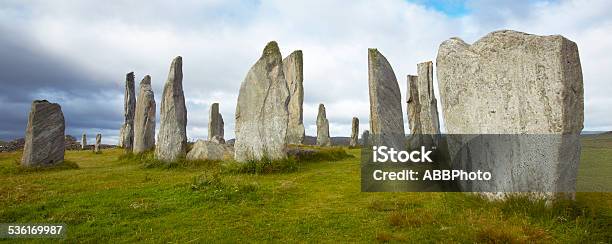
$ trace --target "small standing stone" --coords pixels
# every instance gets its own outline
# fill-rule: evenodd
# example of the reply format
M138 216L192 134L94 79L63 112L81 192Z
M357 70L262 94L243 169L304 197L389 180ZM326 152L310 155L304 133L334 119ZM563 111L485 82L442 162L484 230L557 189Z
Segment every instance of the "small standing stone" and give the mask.
M167 80L164 87L160 110L160 126L155 153L157 159L168 162L175 161L186 155L187 141L186 129L187 121L187 112L182 82L183 78L182 67L182 57L178 56L172 62Z
M45 100L35 100L32 104L27 124L24 148L21 164L23 166L48 166L60 163L64 161L65 143L65 123L63 114L60 105L56 103L50 103Z
M100 149L101 151L100 145L101 147L102 134L97 134L96 136L96 140L94 148L94 152L96 153L100 153L101 152Z
M369 130L365 130L362 134L362 144L365 148L366 147L370 145L369 136Z
M134 138L133 153L138 154L154 148L155 144L156 108L154 93L151 87L151 77L147 74L140 83L139 93L136 106L136 110L134 122Z
M359 120L357 117L353 117L351 127L351 133L350 144L349 142L350 147L355 147L358 145L359 127Z
M437 106L437 101L435 97L433 85L433 63L430 61L417 64L418 76L408 76L409 95L408 102L408 115L411 132L411 148L422 146L430 147L438 144L440 134L439 121Z
M322 146L331 146L331 141L329 131L329 123L327 118L326 117L326 112L324 104L320 104L319 106L317 120L317 145Z
M223 118L219 111L219 104L217 103L213 103L210 108L209 114L208 133L208 140L212 140L213 137L217 136L223 138L224 138L224 123Z
M87 146L87 137L85 133L82 135L81 148L83 150L85 150Z
M401 94L396 77L391 66L385 57L376 49L371 48L368 52L369 97L370 99L370 127L373 138L372 139L373 145L382 145L399 150L406 150L406 141L404 131Z

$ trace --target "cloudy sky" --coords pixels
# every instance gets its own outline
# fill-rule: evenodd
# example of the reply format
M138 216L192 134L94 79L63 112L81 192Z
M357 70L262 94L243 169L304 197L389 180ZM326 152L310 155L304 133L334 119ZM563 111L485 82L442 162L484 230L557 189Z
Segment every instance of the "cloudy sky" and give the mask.
M332 136L349 136L351 117L360 117L362 130L368 127L367 48L376 47L387 57L394 69L404 96L406 88L406 75L415 73L417 63L435 59L438 45L448 38L458 36L470 44L492 30L511 29L542 35L560 34L578 43L584 76L585 96L585 130L612 130L612 40L612 0L576 1L514 1L444 0L330 1L326 0L290 1L221 1L168 1L153 0L141 1L46 1L2 0L0 7L0 140L23 137L31 100L44 99L61 104L66 118L68 135L104 133L104 143L115 143L123 118L123 86L126 72L134 71L138 83L146 73L151 75L158 106L171 60L178 55L183 57L184 84L188 113L188 139L204 138L207 134L208 109L212 102L219 102L225 121L226 138L233 138L235 107L240 83L269 40L277 40L284 56L299 48L304 52L304 82L305 90L304 117L307 135L316 135L315 122L317 105L322 102L326 105Z

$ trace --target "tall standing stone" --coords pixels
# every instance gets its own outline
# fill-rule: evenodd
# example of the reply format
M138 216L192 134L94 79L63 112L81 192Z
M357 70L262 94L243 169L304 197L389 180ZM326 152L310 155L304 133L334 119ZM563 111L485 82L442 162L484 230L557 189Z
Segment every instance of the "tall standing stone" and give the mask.
M32 103L25 135L25 140L24 149L21 162L21 166L48 166L60 163L64 161L65 143L65 123L63 114L60 105L56 103L50 103L45 100L37 100Z
M329 130L329 123L327 118L326 117L326 110L324 106L324 104L320 104L318 110L318 114L316 123L317 125L317 145L322 146L331 146L331 142Z
M155 149L155 156L160 160L169 162L174 161L186 155L187 138L186 133L187 113L182 83L183 76L182 69L182 58L178 55L172 62L169 72L168 78L165 84L160 109L160 128Z
M439 140L440 133L438 112L437 107L437 101L435 97L433 85L433 63L430 61L417 64L418 76L408 76L409 95L408 102L408 115L411 131L411 147L419 146L423 145L428 147L437 145Z
M94 152L96 153L100 153L101 147L100 149L102 136L101 134L97 134L96 137L96 139L94 147Z
M283 71L282 57L276 42L272 41L266 45L261 57L250 69L241 85L235 114L236 118L235 132L236 136L235 146L235 161L244 162L252 159L256 160L266 157L273 159L286 158L286 138L289 114L288 113L289 92Z
M119 142L119 146L129 150L131 150L133 146L134 134L134 121L136 102L136 100L134 74L135 73L131 72L126 75L126 79L124 97L124 123L120 130Z
M223 118L219 111L219 104L217 103L213 103L210 108L209 114L208 133L208 141L212 140L213 137L217 136L221 138L224 138L224 123Z
M508 192L574 192L580 153L579 135L583 127L583 109L584 103L582 74L577 44L561 36L540 36L507 30L492 32L471 45L458 38L449 39L440 45L437 58L437 74L446 129L449 134L448 141L454 169L490 170L494 177L491 181L477 182L465 182L460 185L464 190ZM485 154L477 154L476 144L488 146ZM475 134L494 134L503 136L479 136ZM468 153L457 154L463 151Z
M156 109L156 105L153 91L151 85L151 77L147 74L140 83L140 85L136 108L134 123L134 138L133 153L139 154L154 148L155 144Z
M84 150L86 149L87 145L87 135L84 133L82 136L81 145L81 149Z
M290 95L289 104L288 103L289 118L287 134L287 142L290 144L301 144L304 142L305 132L303 121L303 101L304 97L303 78L303 55L301 50L296 50L284 59L283 60L283 69Z
M370 98L370 130L373 145L384 145L399 150L404 150L406 143L403 120L401 95L396 77L391 66L385 57L376 49L372 48L368 50L369 99Z
M351 127L351 133L350 144L349 142L350 147L355 147L358 145L359 127L359 120L357 117L353 117Z

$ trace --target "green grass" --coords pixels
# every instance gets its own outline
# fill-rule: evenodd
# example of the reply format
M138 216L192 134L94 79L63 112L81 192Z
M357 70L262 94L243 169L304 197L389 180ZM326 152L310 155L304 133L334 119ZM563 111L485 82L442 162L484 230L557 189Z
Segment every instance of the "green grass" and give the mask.
M17 172L12 170L21 153L0 153L0 223L67 223L67 242L223 242L241 241L274 242L377 242L493 242L504 243L511 242L608 243L612 241L612 193L578 193L575 202L559 201L550 206L518 197L502 202L490 202L474 195L459 193L360 193L360 156L358 148L346 151L353 157L339 156L340 150L310 158L292 159L297 169L258 174L254 173L225 172L212 161L189 164L178 163L170 168L151 163L150 167L146 166L150 155L124 155L121 149L112 149L96 155L88 151L67 151L66 159L77 164L79 169L62 169L31 172ZM604 178L600 169L609 170L612 146L602 146L601 140L594 143L588 141L583 144L583 152L578 182L579 186L602 185L610 178ZM34 239L29 241L39 242L48 240Z

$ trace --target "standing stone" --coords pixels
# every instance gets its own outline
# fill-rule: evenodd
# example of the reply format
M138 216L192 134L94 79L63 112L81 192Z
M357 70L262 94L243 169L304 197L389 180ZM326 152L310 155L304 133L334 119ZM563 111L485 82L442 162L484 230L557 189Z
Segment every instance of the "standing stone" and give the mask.
M289 92L283 71L282 57L276 42L273 41L267 44L260 59L252 66L241 86L236 109L235 144L235 161L244 162L252 159L257 160L266 157L273 159L286 158L286 138L288 122L288 112Z
M399 150L404 150L406 147L403 119L401 95L398 83L392 68L386 58L376 49L370 48L368 52L369 98L370 96L370 126L372 137L372 144L378 146L382 145Z
M327 118L326 117L326 111L323 103L319 105L317 120L316 122L317 126L317 145L322 146L331 146L331 141L329 131L329 123Z
M102 136L101 134L97 134L96 137L96 139L94 147L94 152L96 153L100 153L101 148L100 148Z
M490 33L470 46L458 38L449 39L440 45L437 60L437 76L439 80L441 98L446 129L449 134L448 140L453 169L490 170L494 177L491 181L465 182L459 186L463 189L487 192L575 192L577 171L580 157L579 135L583 127L583 109L584 103L582 73L577 44L561 36L540 36L505 30ZM480 155L476 144L487 147ZM503 136L479 136L475 134L495 134Z
M136 102L135 87L134 74L135 73L131 72L126 75L126 80L124 98L124 123L120 130L119 142L119 146L124 148L128 150L132 150L134 137L134 122Z
M221 138L224 138L224 123L223 118L219 111L219 104L214 102L211 106L209 113L208 134L208 140L210 141L213 137L217 136Z
M301 50L296 50L284 59L283 60L283 69L290 95L289 103L288 106L289 118L287 134L287 143L292 144L303 144L305 135L305 130L303 122L303 101L304 97L303 80L303 56Z
M355 147L358 145L359 127L359 120L357 117L353 117L351 126L352 124L350 143L349 142L350 147Z
M433 85L433 63L430 61L417 64L418 76L408 76L409 95L408 102L408 115L411 131L411 148L422 146L432 147L438 144L440 134L439 121L437 106L437 101L435 97Z
M370 145L369 134L370 136L369 131L370 130L365 130L362 134L362 144L364 147L368 147Z
M164 87L160 110L160 130L158 135L157 144L155 148L155 156L160 160L170 162L174 161L186 155L187 139L186 133L187 113L182 83L183 76L182 69L182 57L178 56L172 62L167 80Z
M64 161L65 143L65 123L63 114L60 105L56 103L50 103L45 100L37 100L32 103L25 135L25 141L23 154L21 162L21 166L48 166L60 163Z
M133 153L138 154L153 149L155 145L156 105L153 91L151 85L151 77L147 74L140 83L139 93L137 101L134 123L134 138Z
M87 137L85 133L82 135L81 148L83 150L85 150L87 146Z

